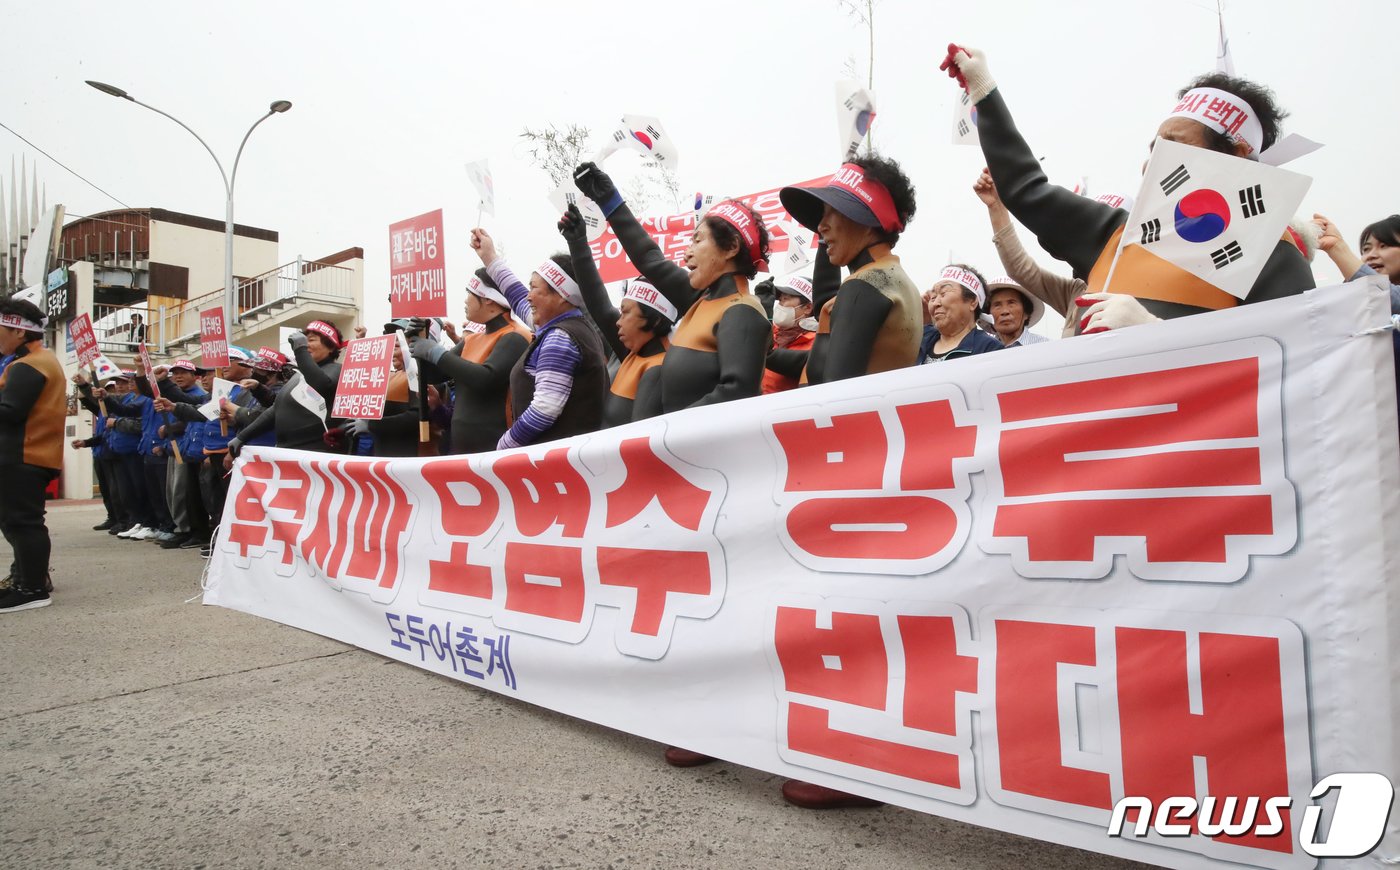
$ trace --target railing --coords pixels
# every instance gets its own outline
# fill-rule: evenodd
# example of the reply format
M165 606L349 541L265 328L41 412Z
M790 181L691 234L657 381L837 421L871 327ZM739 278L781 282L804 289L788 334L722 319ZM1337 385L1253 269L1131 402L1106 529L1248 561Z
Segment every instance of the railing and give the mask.
M178 303L172 307L161 306L153 310L144 303L138 306L93 305L93 326L99 349L108 354L134 354L142 338L153 351L163 352L167 345L199 336L199 312L223 304L224 292L220 289ZM298 259L261 275L239 282L237 293L238 308L242 319L252 318L286 300L301 298L321 299L349 303L355 298L355 270L342 266ZM140 325L133 327L133 315L140 315Z

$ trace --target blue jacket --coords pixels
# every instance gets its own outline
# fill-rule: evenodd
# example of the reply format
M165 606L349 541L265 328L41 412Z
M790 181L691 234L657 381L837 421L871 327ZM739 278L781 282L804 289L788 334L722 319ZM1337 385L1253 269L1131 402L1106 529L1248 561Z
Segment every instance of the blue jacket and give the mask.
M114 455L138 454L140 450L141 433L120 431L126 426L120 424L120 420L112 420L111 435L108 445ZM120 396L113 396L108 399L109 414L113 417L130 419L140 421L139 405L132 401L134 397L131 393ZM130 413L120 413L124 410Z
M942 360L947 361L963 356L974 355L1003 349L1002 342L974 325L973 329L964 338L957 347L947 353ZM940 334L934 325L925 325L919 358L921 365L935 360L928 359Z
M177 440L180 453L186 463L198 463L204 459L204 444L210 422L204 419L198 421L185 423L184 431ZM196 384L183 393L186 397L194 399L201 405L208 401L210 395L200 386ZM213 423L215 435L219 432L217 421Z

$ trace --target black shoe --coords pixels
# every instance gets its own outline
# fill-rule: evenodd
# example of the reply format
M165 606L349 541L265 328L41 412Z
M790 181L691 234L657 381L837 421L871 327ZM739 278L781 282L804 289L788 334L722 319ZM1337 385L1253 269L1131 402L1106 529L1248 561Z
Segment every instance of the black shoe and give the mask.
M203 549L209 546L208 538L192 535L189 538L179 545L179 549Z
M132 528L132 524L119 524L112 527L107 530L109 535L117 535Z
M117 525L116 521L110 518L109 518L102 523L101 523L92 527L93 530L98 531L105 531Z
M159 545L161 549L177 549L188 540L190 536L186 534L176 533L172 533L171 536L162 541Z
M0 612L13 612L22 610L35 609L49 605L52 601L47 591L14 588L0 593Z

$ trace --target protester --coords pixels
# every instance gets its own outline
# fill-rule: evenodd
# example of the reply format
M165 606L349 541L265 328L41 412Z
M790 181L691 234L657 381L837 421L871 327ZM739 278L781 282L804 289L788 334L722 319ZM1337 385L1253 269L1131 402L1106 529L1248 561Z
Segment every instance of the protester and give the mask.
M379 419L357 419L348 422L345 427L350 437L358 442L359 450L352 446L350 453L383 457L417 457L419 450L419 405L417 392L410 388L408 374L400 345L396 341L392 355L391 370L386 387L386 400L382 415ZM384 324L384 334L412 330L411 320L400 319Z
M173 522L173 532L156 538L162 548L175 549L187 544L200 546L209 539L208 515L199 491L199 467L204 458L203 438L208 420L195 409L209 400L209 395L198 378L209 372L186 359L179 359L158 376L160 395L153 403L154 411L174 418L161 427L160 433L178 447L167 452L166 498Z
M411 352L415 357L436 367L441 374L451 379L455 389L450 417L448 443L452 454L492 452L509 427L507 413L511 372L530 345L532 334L512 318L510 303L483 267L468 281L465 314L469 322L483 325L482 332L470 331L450 350L422 333L416 334L411 341ZM430 415L438 413L432 406L435 389L430 392Z
M1086 281L1088 294L1081 298L1080 332L1096 331L1231 307L1242 301L1172 264L1131 245L1122 257L1115 257L1129 211L1090 200L1048 182L1035 155L1019 133L982 52L951 45L941 67L966 88L978 112L978 134L987 166L1011 214L1032 232L1046 251L1071 265L1074 276ZM1278 141L1283 113L1270 91L1260 86L1219 72L1199 77L1178 94L1179 98L1205 95L1233 102L1239 111L1256 121L1234 131L1203 113L1186 110L1200 101L1181 101L1157 129L1157 137L1241 157L1255 157ZM1315 286L1310 269L1290 240L1281 237L1244 301L1248 303L1294 295ZM1111 268L1114 278L1110 294L1101 293Z
M699 221L686 253L684 269L667 258L634 216L608 175L590 161L576 168L574 178L580 190L600 207L634 267L679 312L684 312L672 333L665 364L661 368L661 404L663 413L759 395L772 328L760 302L750 293L749 282L766 263L770 240L762 220L748 206L733 200L720 201Z
M269 431L275 432L276 446L282 448L323 451L328 449L325 437L329 420L307 406L314 397L303 395L298 401L298 387L303 384L323 400L328 411L333 405L341 367L338 360L343 341L339 330L328 322L315 320L303 330L292 333L288 339L296 359L296 373L277 394L272 404L227 443L229 456L235 459L243 447Z
M128 335L128 351L134 354L138 352L140 344L144 343L146 335L146 327L143 322L143 315L133 312L125 329Z
M764 395L796 388L814 342L819 322L813 316L813 283L804 277L795 275L772 284L775 301L773 311L773 350L769 352L762 388Z
M85 392L83 388L89 386L86 376L80 371L72 376L71 380L79 389L79 402L93 414L93 432L90 438L72 440L73 449L90 448L98 481L99 491L106 513L106 520L92 527L94 531L110 531L114 529L123 529L130 526L120 494L118 462L111 445L113 435L112 422L103 409L105 403L94 400L91 388ZM109 379L104 389L111 388L120 381Z
M570 257L559 253L543 261L531 275L528 290L498 255L493 238L482 228L473 229L471 243L495 285L500 288L521 320L532 320L536 331L525 353L516 362L510 374L510 406L516 416L496 447L506 449L596 431L601 425L607 380L605 355L598 331L582 313L583 300Z
M568 244L571 258L577 269L579 285L587 310L620 363L614 375L604 405L603 426L611 427L661 414L661 367L669 345L668 336L678 315L677 308L650 283L638 278L628 283L619 309L613 306L590 252L583 217L576 205L571 204L557 226Z
M990 317L989 332L1001 341L1004 347L1018 347L1049 341L1047 337L1031 332L1030 328L1039 322L1045 311L1045 304L1030 294L1017 282L1008 276L1004 276L988 282L985 314Z
M49 568L52 543L45 523L45 489L62 472L66 415L66 379L57 357L43 345L44 314L30 302L9 298L0 300L0 355L15 354L15 358L0 376L0 473L5 485L0 497L0 531L13 550L13 562L0 590L0 611L11 612L48 606L52 587Z
M965 264L953 264L944 268L939 279L925 297L928 322L925 326L920 351L921 363L938 362L1002 349L1002 343L977 327L978 316L986 301L986 280L979 271Z
M1086 290L1086 282L1077 278L1060 276L1042 267L1033 260L1020 241L1013 226L1010 214L1002 202L989 172L984 168L973 188L974 192L987 208L994 234L992 240L1007 276L1035 298L1052 308L1064 318L1062 337L1074 336L1079 319L1075 302Z
M151 389L144 364L139 356L136 361L137 375L134 381L135 390L130 396L129 409L139 415L141 422L141 437L139 449L142 473L145 483L145 492L153 525L141 531L119 536L131 540L161 539L173 533L174 525L166 495L168 481L166 455L169 449L167 440L160 433L161 427L169 420L168 416L157 413L154 407L154 395Z
M1390 283L1390 304L1392 315L1400 315L1400 214L1393 215L1369 225L1361 232L1359 243L1360 257L1345 242L1335 224L1323 215L1316 214L1313 219L1318 232L1318 247L1325 252L1338 268L1344 281L1353 281L1369 275L1384 275Z
M829 262L850 272L832 299L820 308L819 326L803 377L805 383L822 383L910 366L918 362L922 319L919 291L892 250L916 210L915 189L896 161L869 153L845 162L822 188L785 187L779 194L784 207L799 223L820 235Z

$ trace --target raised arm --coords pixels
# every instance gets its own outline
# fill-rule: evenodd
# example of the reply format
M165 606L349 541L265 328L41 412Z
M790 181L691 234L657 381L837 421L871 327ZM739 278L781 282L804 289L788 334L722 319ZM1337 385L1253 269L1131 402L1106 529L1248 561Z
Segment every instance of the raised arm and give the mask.
M617 327L621 312L612 305L588 244L584 220L576 205L570 204L568 209L558 223L558 229L566 240L578 283L588 312L618 359L625 359L629 352L618 336Z
M415 357L435 365L443 375L452 379L458 386L474 392L487 390L505 384L515 363L529 346L523 335L513 332L500 338L486 359L481 364L460 357L460 345L451 351L425 337L414 338L411 351Z
M339 365L330 365L323 369L310 354L305 333L296 332L287 337L293 351L297 368L301 373L307 384L325 399L328 405L333 404L338 383Z
M681 312L688 310L698 295L689 283L689 272L668 259L641 225L625 203L610 178L595 164L589 162L580 165L575 171L575 182L581 191L599 206L633 265Z
M819 242L814 264L812 284L813 290L812 310L815 314L821 312L828 301L835 296L841 285L841 272L840 267L833 265L830 261L825 242Z
M477 228L472 230L470 243L496 285L506 297L517 317L526 324L531 324L533 320L528 301L528 289L497 253L493 237L485 229Z

